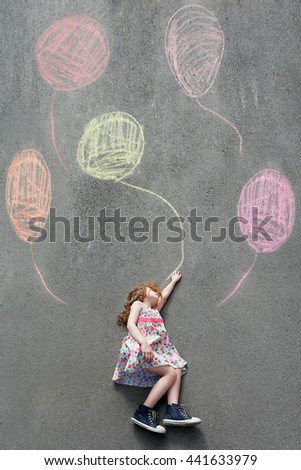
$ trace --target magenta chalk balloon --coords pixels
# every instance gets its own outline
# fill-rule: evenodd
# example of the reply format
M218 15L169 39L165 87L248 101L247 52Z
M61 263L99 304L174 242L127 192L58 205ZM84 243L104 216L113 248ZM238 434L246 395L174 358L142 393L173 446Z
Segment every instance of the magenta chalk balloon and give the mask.
M165 46L168 62L172 72L184 93L192 97L200 98L209 90L212 85L218 70L222 57L224 49L224 35L217 19L210 11L199 5L188 5L181 8L171 17L166 31L165 42Z
M108 41L105 32L100 23L89 17L85 16L74 16L58 20L48 27L39 39L36 46L36 55L39 70L44 80L53 88L58 91L69 91L82 88L97 80L104 71L106 67L110 53Z
M255 257L251 266L228 296L217 305L218 307L228 301L237 291L250 274L254 266L259 252L266 253L277 250L285 241L291 233L294 224L295 214L295 197L289 181L277 170L266 169L261 171L251 178L242 190L238 204L237 210L241 232L247 237L248 244L255 250Z
M290 234L294 225L295 213L295 197L291 186L288 180L278 171L269 169L261 171L251 178L243 189L239 200L237 210L238 216L246 219L239 222L240 228L243 234L247 236L249 245L257 252L272 252L279 248L285 241ZM256 230L256 226L266 218L267 223L262 227L272 240L267 240L265 235L261 231ZM258 220L254 226L254 207L256 209Z

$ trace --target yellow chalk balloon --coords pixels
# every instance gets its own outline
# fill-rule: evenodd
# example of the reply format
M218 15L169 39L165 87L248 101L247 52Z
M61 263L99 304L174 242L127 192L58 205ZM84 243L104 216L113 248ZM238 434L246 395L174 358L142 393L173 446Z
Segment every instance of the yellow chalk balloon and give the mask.
M77 152L77 159L83 171L92 176L104 180L114 180L119 181L131 174L139 163L144 149L144 139L143 128L134 117L126 113L120 112L112 112L100 116L93 119L88 123L80 140Z

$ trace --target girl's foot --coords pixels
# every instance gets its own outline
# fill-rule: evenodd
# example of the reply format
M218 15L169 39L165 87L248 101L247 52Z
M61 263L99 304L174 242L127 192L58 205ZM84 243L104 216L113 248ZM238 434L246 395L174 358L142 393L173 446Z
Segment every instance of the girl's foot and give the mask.
M134 423L149 430L150 431L163 434L166 433L166 428L157 424L157 412L153 409L142 404L141 403L133 415L131 419Z
M197 417L193 417L189 415L186 409L180 404L173 403L168 405L167 406L165 414L163 420L163 424L167 425L176 426L192 426L197 425L201 423L201 419Z

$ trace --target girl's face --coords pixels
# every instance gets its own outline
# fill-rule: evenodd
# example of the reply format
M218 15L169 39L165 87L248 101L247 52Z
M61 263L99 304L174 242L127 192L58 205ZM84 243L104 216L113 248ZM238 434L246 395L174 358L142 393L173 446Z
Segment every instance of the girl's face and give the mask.
M150 300L151 300L153 304L156 304L158 300L158 296L159 297L157 292L153 291L150 287L147 287L146 294L146 295L149 299Z

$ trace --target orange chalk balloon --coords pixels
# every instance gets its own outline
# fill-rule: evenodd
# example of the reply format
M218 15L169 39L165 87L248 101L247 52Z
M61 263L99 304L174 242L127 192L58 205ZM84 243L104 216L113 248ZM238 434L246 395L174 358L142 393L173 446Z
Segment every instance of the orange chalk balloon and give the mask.
M50 210L51 194L51 176L45 160L39 152L33 149L19 151L14 157L8 169L6 185L6 201L7 211L13 227L16 233L20 239L30 244L32 258L34 266L47 292L59 302L66 304L66 302L59 298L49 289L37 264L34 256L33 245L34 240L40 237L40 233L30 229L30 219L35 218L34 223L35 227L44 228Z
M38 238L40 234L31 230L29 227L29 220L34 217L41 218L34 224L39 227L44 227L49 213L51 197L51 180L49 171L46 162L40 153L33 149L20 151L15 155L9 167L7 175L6 192L6 201L7 209L13 228L20 239L31 244L31 238Z

